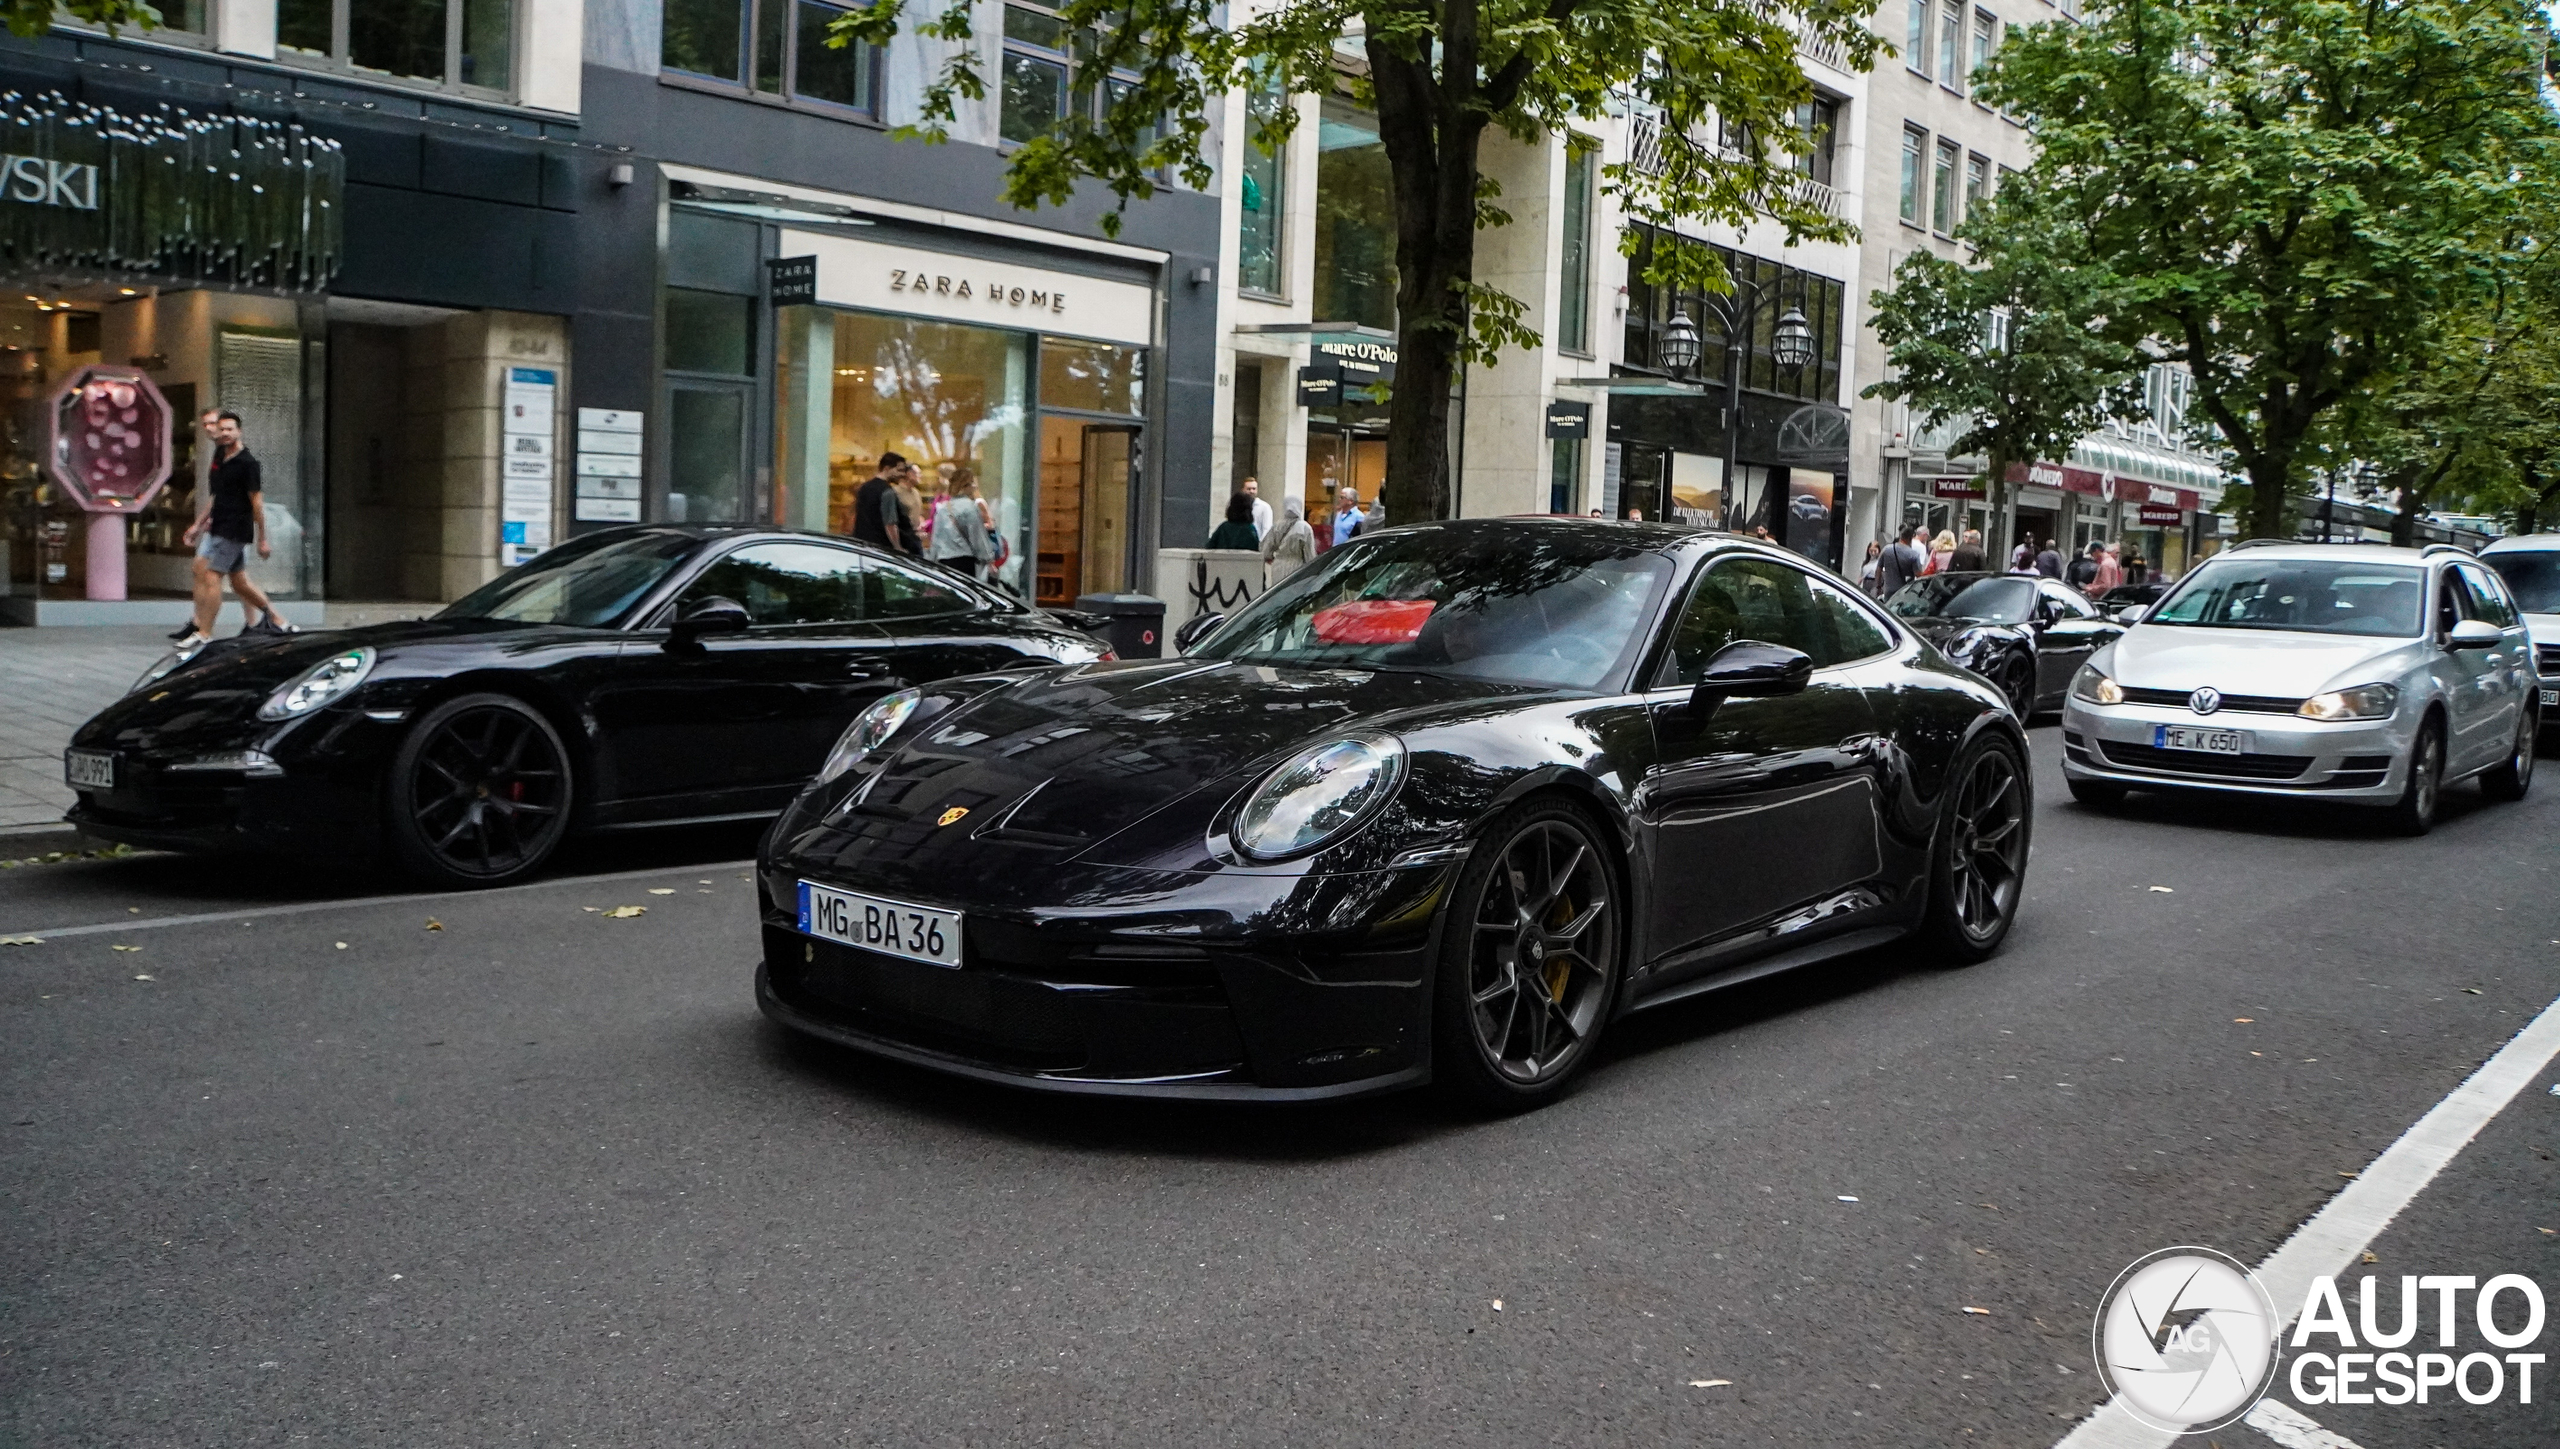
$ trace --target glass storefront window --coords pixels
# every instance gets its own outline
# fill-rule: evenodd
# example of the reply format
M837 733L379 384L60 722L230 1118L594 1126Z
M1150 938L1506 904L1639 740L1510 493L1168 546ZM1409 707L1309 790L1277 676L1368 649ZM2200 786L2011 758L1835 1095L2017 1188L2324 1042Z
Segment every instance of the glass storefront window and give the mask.
M1314 248L1314 315L1319 321L1352 323L1391 331L1395 328L1397 278L1394 262L1392 179L1375 116L1336 96L1322 102L1316 192L1317 221Z
M1059 338L1044 338L1041 344L1040 401L1042 408L1131 415L1143 413L1145 349Z
M1268 152L1255 142L1254 133L1290 104L1290 98L1277 87L1264 86L1251 93L1247 101L1247 130L1240 178L1239 285L1247 291L1274 297L1281 295L1284 283L1282 243L1286 203L1286 146Z
M673 287L666 289L666 365L670 370L735 375L748 374L755 298Z

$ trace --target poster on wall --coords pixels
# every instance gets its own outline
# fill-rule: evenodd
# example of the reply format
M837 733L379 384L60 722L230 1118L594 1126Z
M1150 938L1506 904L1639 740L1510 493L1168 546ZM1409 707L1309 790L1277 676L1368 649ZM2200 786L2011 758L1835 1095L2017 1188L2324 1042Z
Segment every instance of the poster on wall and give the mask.
M512 367L507 369L503 399L500 562L503 568L519 565L551 546L555 472L552 452L556 430L557 373L550 369Z
M1723 527L1723 505L1721 460L1706 455L1675 452L1672 456L1670 495L1670 521L1693 527L1718 528Z
M1772 483L1783 481L1783 496L1778 505L1784 518L1782 538L1786 548L1829 565L1833 538L1832 516L1835 503L1833 476L1799 469L1795 470L1773 470Z

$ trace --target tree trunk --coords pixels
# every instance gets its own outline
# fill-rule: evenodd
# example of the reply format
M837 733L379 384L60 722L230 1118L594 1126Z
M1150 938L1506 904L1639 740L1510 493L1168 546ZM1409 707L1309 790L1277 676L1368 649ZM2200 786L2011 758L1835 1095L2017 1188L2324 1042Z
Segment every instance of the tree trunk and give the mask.
M1986 498L1989 503L1989 527L1984 550L1984 567L1997 571L2005 570L2014 534L2014 505L2013 486L2007 478L2009 461L1996 450L1989 450L1986 456Z
M2525 487L2525 496L2518 506L2516 531L2520 534L2531 534L2538 531L2543 493L2538 467L2529 459L2521 465L2521 477Z
M2248 467L2252 490L2246 537L2272 538L2285 536L2285 510L2291 494L2292 474L2290 454L2261 451Z
M2417 525L2422 520L2427 500L2424 491L2416 487L2416 469L2411 467L2398 470L2390 479L2396 493L2397 501L2390 528L2391 542L2396 546L2407 547L2414 545Z

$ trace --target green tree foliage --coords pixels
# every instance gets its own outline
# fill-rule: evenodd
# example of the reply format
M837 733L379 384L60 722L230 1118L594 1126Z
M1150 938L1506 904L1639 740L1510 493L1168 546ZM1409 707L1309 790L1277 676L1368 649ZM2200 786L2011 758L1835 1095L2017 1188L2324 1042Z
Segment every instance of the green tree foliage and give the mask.
M1390 399L1387 513L1409 521L1447 512L1448 404L1459 364L1538 342L1522 302L1474 279L1477 230L1509 221L1479 157L1488 130L1530 140L1628 106L1660 119L1659 164L1609 167L1605 179L1632 221L1778 221L1792 238L1846 238L1851 227L1802 200L1792 188L1793 108L1811 92L1794 56L1798 35L1835 45L1862 67L1879 46L1863 22L1874 0L1283 0L1230 26L1224 0L1065 0L1058 13L1079 38L1084 72L1134 76L1097 115L1072 115L1012 154L1004 197L1018 207L1063 204L1088 179L1108 189L1118 204L1103 224L1116 232L1120 210L1155 193L1169 172L1195 188L1210 185L1209 117L1226 91L1265 84L1296 93L1343 93L1374 107L1392 178L1400 371ZM956 47L925 92L919 134L938 140L956 119L958 104L987 96L969 0L875 0L837 24L835 39L885 43L905 24ZM1705 249L1662 248L1656 282L1725 286ZM1297 112L1281 106L1257 124L1251 142L1271 150L1287 139Z
M2030 124L2042 149L2024 180L2047 215L2074 218L2082 252L2111 276L2110 323L2124 340L2145 339L2194 374L2194 408L2249 477L2248 533L2280 534L2322 418L2409 358L2431 321L2509 266L2498 227L2531 172L2546 165L2550 118L2539 93L2543 13L2526 0L2130 0L2093 9L2084 23L2034 26L2005 45L1981 94Z
M2138 405L2143 354L2109 332L2107 313L2114 279L2103 267L2073 253L2074 235L2035 213L2028 194L2015 194L1968 220L1960 235L1976 250L1972 263L1957 263L1922 250L1896 268L1893 289L1872 294L1872 323L1888 352L1893 376L1863 394L1906 402L1924 426L1963 425L1948 451L1983 456L1995 536L1985 542L1989 558L2005 558L2013 525L2009 465L2059 459L2082 436Z
M112 33L128 28L149 31L165 23L161 12L143 0L59 0L0 0L10 33L26 38L41 36L50 29L57 14L65 14L84 22L100 26Z

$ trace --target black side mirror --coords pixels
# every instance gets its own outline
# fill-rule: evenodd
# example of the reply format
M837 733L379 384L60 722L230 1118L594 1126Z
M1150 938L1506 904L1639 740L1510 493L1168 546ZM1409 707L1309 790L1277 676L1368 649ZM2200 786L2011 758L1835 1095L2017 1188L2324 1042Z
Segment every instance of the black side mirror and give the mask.
M1756 697L1779 696L1800 692L1807 686L1813 666L1810 657L1800 650L1755 640L1733 640L1709 659L1692 693L1692 708L1703 712L1727 696Z
M709 596L683 609L670 626L669 646L690 645L704 635L744 632L753 623L745 608L735 600L722 596Z
M1204 639L1220 627L1228 616L1221 612L1197 615L1186 623L1177 631L1174 642L1176 652L1187 653L1192 646Z

